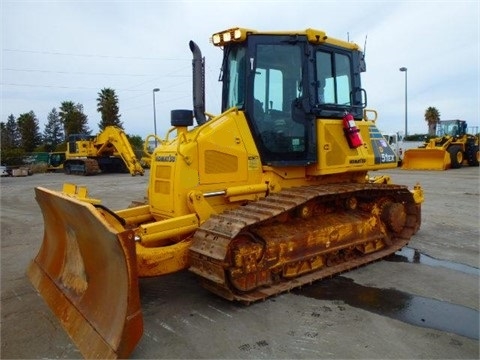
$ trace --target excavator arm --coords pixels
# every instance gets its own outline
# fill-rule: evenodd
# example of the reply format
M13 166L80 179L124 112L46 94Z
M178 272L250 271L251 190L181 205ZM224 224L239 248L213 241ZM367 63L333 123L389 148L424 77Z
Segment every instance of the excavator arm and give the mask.
M137 159L129 141L124 131L118 127L114 126L107 126L104 130L97 135L94 146L97 150L97 156L120 156L132 176L139 175L144 175L144 170L140 163Z

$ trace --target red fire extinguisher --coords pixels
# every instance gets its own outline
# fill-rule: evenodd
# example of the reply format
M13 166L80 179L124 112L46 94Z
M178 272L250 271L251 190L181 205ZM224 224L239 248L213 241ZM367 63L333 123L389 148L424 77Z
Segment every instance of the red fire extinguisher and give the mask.
M348 142L350 148L354 149L362 145L363 141L361 137L360 131L356 126L353 116L349 113L346 113L343 118L343 122L344 132Z

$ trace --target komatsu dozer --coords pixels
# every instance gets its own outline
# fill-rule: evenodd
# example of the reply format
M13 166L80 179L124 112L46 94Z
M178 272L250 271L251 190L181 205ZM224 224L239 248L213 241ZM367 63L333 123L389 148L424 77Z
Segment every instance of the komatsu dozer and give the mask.
M421 147L405 151L402 168L409 170L439 170L456 169L461 167L465 164L472 166L479 166L480 157L479 148L479 135L466 134L467 124L465 120L442 120L437 125L436 136L423 144Z
M222 113L215 116L205 112L204 60L198 46L192 41L188 44L193 54L193 110L171 110L171 128L152 153L146 204L113 211L89 197L85 187L67 186L63 192L39 187L34 190L44 217L45 228L42 247L27 271L30 280L59 319L84 356L90 358L128 357L142 334L142 316L139 298L138 278L158 276L188 269L197 275L202 285L225 299L251 303L380 259L404 247L420 226L423 191L419 184L410 189L393 183L388 176L370 176L369 171L395 168L398 160L376 126L377 112L366 109L366 91L361 87L360 76L365 69L364 55L356 44L329 37L324 31L310 29L292 32L260 32L236 27L213 35L213 45L224 49L220 80L223 86Z

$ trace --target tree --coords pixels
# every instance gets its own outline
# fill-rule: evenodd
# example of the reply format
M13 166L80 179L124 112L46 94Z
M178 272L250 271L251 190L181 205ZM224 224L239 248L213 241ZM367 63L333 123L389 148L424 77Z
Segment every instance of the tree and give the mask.
M440 120L440 112L434 107L428 107L425 112L425 121L427 122L428 126L428 134L431 136L435 136L436 132L436 127Z
M142 150L144 145L144 140L138 135L127 135L127 137L133 149L134 148L136 150Z
M58 114L61 120L63 127L66 140L70 134L89 134L92 132L88 127L88 121L87 117L83 112L83 105L79 104L75 104L71 101L63 101L59 109L60 110Z
M6 123L1 122L1 149L5 150L6 149L11 149L20 146L20 136L19 134L16 119L12 113L8 118Z
M50 152L51 151L55 151L58 144L62 143L65 137L64 136L62 121L56 109L54 107L48 115L47 119L47 123L45 126L43 134L43 141L45 145L45 150Z
M3 149L6 144L7 140L6 133L6 125L4 122L0 122L0 149Z
M41 136L40 132L38 119L36 117L34 112L30 111L29 113L25 113L20 115L17 120L17 125L20 136L20 147L24 149L26 153L27 152L33 152L37 146L41 143Z
M106 126L114 125L119 127L123 129L123 125L120 119L119 109L118 104L118 98L113 89L109 88L104 88L98 93L97 104L97 111L101 113L101 120L98 125L100 130L104 130Z
M1 139L1 156L0 156L2 165L15 165L20 164L25 154L24 150L20 148L20 135L18 130L17 121L13 114L8 117L7 123L2 122L0 123Z

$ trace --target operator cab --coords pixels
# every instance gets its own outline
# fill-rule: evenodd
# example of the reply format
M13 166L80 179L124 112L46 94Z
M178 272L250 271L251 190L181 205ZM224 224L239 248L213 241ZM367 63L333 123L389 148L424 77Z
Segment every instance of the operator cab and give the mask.
M224 46L224 55L221 78L223 85L222 112L234 106L245 113L264 164L275 166L289 166L308 165L316 162L316 120L320 117L326 119L342 119L346 112L351 113L357 121L363 118L365 92L360 86L360 72L365 70L363 55L356 45L336 40L327 40L325 33L313 30L297 33L260 33L243 29L233 29L223 33L215 34L213 38L214 45Z
M467 131L467 125L466 121L462 120L444 120L437 124L436 134L440 137L444 136L448 136L457 137L465 135Z

